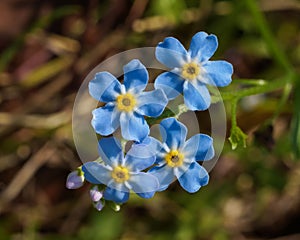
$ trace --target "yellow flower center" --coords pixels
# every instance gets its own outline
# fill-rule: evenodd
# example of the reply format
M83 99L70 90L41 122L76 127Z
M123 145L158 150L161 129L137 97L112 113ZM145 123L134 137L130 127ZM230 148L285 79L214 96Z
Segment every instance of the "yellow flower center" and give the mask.
M184 156L184 155L177 150L172 150L165 156L165 160L168 166L173 167L177 167L182 165L183 164Z
M195 79L199 74L200 72L200 67L197 63L193 62L189 62L191 63L187 63L182 67L182 71L181 74L184 79L191 80Z
M132 94L128 93L124 94L122 94L118 96L117 96L116 100L117 104L117 109L118 107L119 111L124 111L129 112L133 110L136 105L136 100Z
M127 168L122 166L118 166L114 168L111 174L111 175L115 182L120 183L122 183L128 180L130 176L129 172Z

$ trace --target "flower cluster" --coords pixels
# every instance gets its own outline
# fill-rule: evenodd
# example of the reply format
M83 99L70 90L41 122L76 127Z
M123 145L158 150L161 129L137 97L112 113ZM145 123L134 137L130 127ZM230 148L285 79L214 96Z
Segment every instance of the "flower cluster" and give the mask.
M127 202L131 191L143 198L152 198L156 192L166 190L171 183L177 179L182 188L190 193L194 193L209 182L209 176L206 169L198 163L214 158L213 138L204 134L197 134L186 140L187 127L175 117L163 118L169 101L182 94L186 108L193 111L206 110L210 105L210 94L206 85L223 87L230 83L233 70L232 65L225 61L213 61L209 60L216 50L218 45L216 35L209 35L204 32L199 32L193 36L188 52L178 40L172 37L167 38L157 46L155 54L158 61L170 69L170 70L159 75L154 82L154 91L145 91L149 78L147 68L136 58L123 67L124 76L121 82L109 72L98 72L89 84L89 92L92 97L105 105L93 110L91 123L95 131L100 137L98 144L99 156L97 160L85 163L76 170L69 174L66 185L68 189L75 189L81 187L85 181L92 184L90 195L96 209L100 211L107 202L117 210L120 204ZM162 142L150 135L148 117L162 119L159 124L160 133ZM119 128L121 135L120 139L109 135L113 134Z

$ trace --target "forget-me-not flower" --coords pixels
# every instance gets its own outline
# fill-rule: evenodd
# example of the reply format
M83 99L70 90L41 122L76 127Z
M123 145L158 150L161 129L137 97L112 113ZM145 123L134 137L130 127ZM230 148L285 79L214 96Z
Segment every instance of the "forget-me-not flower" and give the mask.
M124 66L124 81L122 85L113 75L108 72L100 72L96 74L94 79L89 84L89 89L90 95L98 101L106 103L104 107L96 108L93 112L92 126L98 134L106 136L113 133L120 125L122 137L128 140L142 141L149 133L149 127L143 116L158 117L163 111L168 102L167 98L162 90L158 89L152 91L144 92L148 81L148 72L142 63L138 60L134 59Z
M152 174L157 177L160 183L160 191L165 190L174 179L177 178L181 186L188 192L193 193L199 190L201 186L207 185L209 178L207 171L196 161L202 161L209 160L214 156L213 139L207 135L203 134L199 134L195 135L186 141L187 129L185 126L174 118L168 118L161 121L160 126L160 132L162 136L163 143L161 143L157 140L155 138L149 137L144 140L145 144L148 144L148 148L156 155L156 166L148 171Z
M184 101L187 106L190 110L206 110L210 105L210 95L206 85L207 84L220 87L226 86L231 82L231 78L233 71L232 65L226 61L211 61L209 60L215 52L218 46L217 36L213 35L209 35L204 32L197 32L192 39L188 52L176 38L170 37L165 38L163 42L160 42L156 48L156 58L164 65L171 69L170 72L163 73L158 76L155 82L155 89L163 89L169 100L176 98L179 94L183 93Z
M107 186L103 193L103 198L118 203L123 203L127 201L129 197L129 191L132 190L141 197L146 198L151 198L158 189L159 185L158 179L149 173L141 172L145 169L153 165L155 161L155 157L148 149L146 145L140 144L133 144L132 146L124 157L120 141L113 137L108 138L104 138L99 141L99 154L104 163L94 162L86 162L82 167L86 180L94 184L103 184Z

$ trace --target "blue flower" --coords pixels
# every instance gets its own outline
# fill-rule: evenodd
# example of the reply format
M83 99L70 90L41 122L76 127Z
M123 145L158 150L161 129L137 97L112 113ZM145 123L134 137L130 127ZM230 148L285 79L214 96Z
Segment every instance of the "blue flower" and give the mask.
M165 190L174 179L177 178L181 186L188 192L193 193L199 190L201 186L207 185L209 178L207 171L196 161L202 161L209 160L214 156L213 139L207 135L203 134L199 134L195 135L186 141L187 129L185 126L174 118L168 118L161 121L160 126L160 132L164 143L160 143L156 138L149 137L144 140L144 144L147 144L150 151L156 154L156 166L148 171L152 174L157 177L160 183L160 191Z
M140 141L149 134L149 127L143 116L158 117L163 111L168 102L168 100L163 91L158 89L151 91L143 92L147 85L148 79L148 73L146 69L139 60L134 59L124 66L124 81L122 85L113 75L108 72L100 72L96 74L94 79L89 84L89 91L91 96L97 100L106 103L105 107L96 108L93 112L92 126L98 134L106 136L112 134L120 125L122 137L128 140Z
M231 77L233 72L233 68L231 64L225 61L208 61L216 51L218 44L217 37L214 35L209 35L204 32L198 32L192 38L189 51L187 51L177 39L172 37L165 38L163 42L159 43L156 49L156 58L164 65L171 69L171 71L160 74L155 81L155 89L163 89L169 100L176 98L179 94L183 93L185 103L190 110L206 110L210 105L210 95L206 85L207 84L220 87L227 86L231 81Z
M112 137L99 140L99 153L104 163L94 162L86 162L82 167L86 180L94 184L103 184L107 186L103 194L104 199L116 202L117 203L123 203L127 201L129 197L129 191L132 190L141 197L146 198L151 198L159 187L159 183L156 177L148 173L142 172L141 171L153 165L155 161L155 156L149 151L145 145L141 144L134 144L124 158L124 155L120 143L117 139Z

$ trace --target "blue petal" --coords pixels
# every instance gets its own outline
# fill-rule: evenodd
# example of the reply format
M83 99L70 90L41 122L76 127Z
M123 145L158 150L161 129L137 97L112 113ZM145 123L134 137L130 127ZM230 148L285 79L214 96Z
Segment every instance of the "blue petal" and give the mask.
M82 165L82 171L84 172L84 176L87 181L93 184L107 184L111 179L111 174L109 170L101 164L96 162L87 162Z
M104 138L100 139L98 147L99 153L99 154L102 159L107 165L112 166L120 165L122 163L123 155L122 148L119 140L113 137L108 137L110 138Z
M193 37L191 41L189 52L191 53L192 60L196 58L199 62L207 61L215 52L218 46L218 41L216 36L212 34L210 35L204 32L197 32Z
M161 89L157 89L149 92L144 92L140 94L139 95L137 99L138 104L137 108L139 108L136 110L139 114L148 116L152 117L156 117L160 115L164 110L165 106L167 105L168 101L167 97Z
M180 42L175 38L171 37L166 37L163 42L160 42L156 48L155 54L158 61L160 62L169 68L178 68L182 66L186 60L188 54L186 50Z
M174 173L173 172L173 168L171 168L166 165L163 166L155 167L154 167L149 170L148 173L150 173L158 179L160 185L158 190L156 191L162 191L166 189L175 179Z
M196 161L195 160L191 158L188 158L185 156L183 164L181 166L174 168L174 174L177 179L178 179L187 171L188 171L189 168L192 163Z
M186 126L181 123L174 118L167 118L163 120L162 120L160 124L160 132L164 143L166 143L169 148L172 149L177 149L181 147L185 142L187 131L187 130Z
M214 155L213 140L210 136L203 134L197 134L192 137L186 142L184 147L183 149L184 155L188 158L193 158L197 161L201 161L208 160L212 159Z
M92 79L89 83L89 92L92 97L99 101L104 102L109 102L114 101L117 95L121 93L121 85L120 83L111 73L107 72L101 72L96 74L94 79Z
M154 164L155 160L155 156L152 152L148 150L147 146L142 144L133 144L131 148L127 153L125 157L125 165L133 172L138 172L143 170L149 167Z
M228 85L232 82L233 67L229 62L225 61L208 61L202 66L205 70L206 74L205 73L205 78L207 78L207 83L214 86L223 87Z
M106 105L106 106L93 110L92 113L93 117L91 123L95 131L99 134L105 136L112 134L119 126L119 120L120 112L117 111L114 106L110 105Z
M178 179L180 184L187 192L192 193L196 192L203 186L207 185L207 184L209 180L209 176L206 170L196 162L193 162L190 166L188 170L182 175Z
M123 203L128 201L129 197L129 192L118 191L118 190L107 187L105 190L103 195L104 199L111 201L113 201L117 203Z
M157 191L159 187L159 183L157 178L154 176L148 173L140 172L140 173L132 175L131 176L128 182L132 188L132 190L136 193L151 193Z
M165 155L166 152L161 143L156 139L150 136L148 136L140 143L146 145L148 150L156 157L155 163L158 164L162 164L160 163L164 162L164 158L161 156Z
M126 184L125 183L121 183L114 181L115 180L111 178L111 181L110 181L106 184L107 186L108 187L112 189L115 189L122 192L130 192L130 190ZM111 173L110 176L111 177Z
M175 98L181 93L183 92L183 87L184 79L183 79L177 74L170 72L166 72L161 74L156 78L154 85L156 90L157 89L162 89L169 100L171 100Z
M194 111L197 110L207 110L210 105L210 96L209 92L207 88L204 84L199 81L194 82L193 85L190 81L186 81L184 84L184 90L183 88L184 98L184 102L189 109Z
M135 59L126 64L123 68L124 74L124 84L126 88L127 92L130 89L134 89L134 92L140 92L144 90L147 84L148 80L148 72L144 65L139 61L139 60Z
M155 193L156 192L150 192L146 193L135 193L142 198L148 199L153 197Z
M150 136L146 137L141 143L141 144L146 145L149 150L153 153L155 154L161 152L163 149L163 145L156 139Z
M120 121L122 137L127 140L132 140L140 142L149 134L149 127L143 116L140 115L136 113L130 113L128 114L124 112L120 114Z

